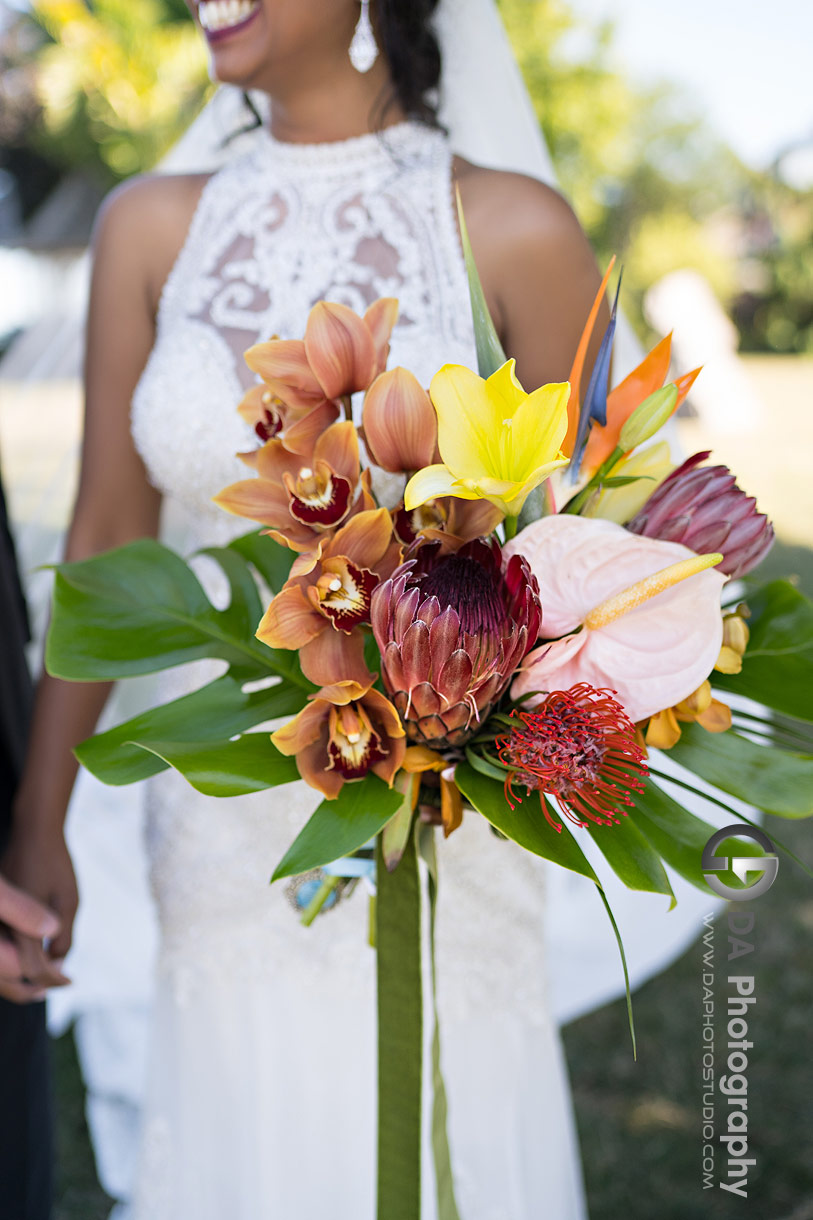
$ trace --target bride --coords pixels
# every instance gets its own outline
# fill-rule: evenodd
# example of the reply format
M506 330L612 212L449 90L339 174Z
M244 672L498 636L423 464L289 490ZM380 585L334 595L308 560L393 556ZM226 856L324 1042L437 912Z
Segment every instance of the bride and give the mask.
M299 337L316 299L340 300L360 311L381 295L400 299L389 365L404 364L425 384L445 361L475 365L471 312L452 195L456 178L492 317L527 389L565 377L600 276L583 233L565 200L533 178L478 167L455 155L433 107L442 68L428 0L316 0L203 0L189 6L208 43L214 78L268 96L268 117L247 148L216 173L143 177L113 192L97 224L86 356L86 420L81 483L66 553L74 560L158 531L162 500L185 515L189 550L223 542L245 528L212 506L211 497L244 471L233 455L254 443L234 408L252 379L241 352L268 336ZM283 889L267 885L271 870L314 807L317 795L302 784L235 800L205 799L170 772L150 780L148 844L162 935L140 1178L134 1212L138 1220L272 1220L284 1217L372 1220L374 1207L375 1075L374 955L366 944L366 902L359 891L305 930ZM546 999L541 862L509 843L496 844L484 820L472 816L440 849L439 983L452 1157L462 1220L574 1220L585 1215L576 1141L561 1054ZM75 771L70 748L91 733L108 691L101 684L76 686L45 677L39 692L30 756L16 802L15 829L3 871L58 912L63 930L48 947L31 941L32 981L48 986L68 949L77 893L61 827ZM162 700L195 688L208 676L200 664L163 679ZM435 1216L431 1179L423 1182L423 1219ZM474 0L458 5L458 21L474 20Z

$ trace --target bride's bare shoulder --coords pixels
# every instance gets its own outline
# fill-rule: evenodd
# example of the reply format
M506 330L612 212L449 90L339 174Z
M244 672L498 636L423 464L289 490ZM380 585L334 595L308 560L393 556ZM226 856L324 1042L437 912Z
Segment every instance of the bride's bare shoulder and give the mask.
M135 177L116 187L105 199L96 221L94 236L95 260L119 265L130 281L137 277L139 288L145 292L150 306L156 308L162 287L182 247L202 191L210 174L147 174Z
M565 378L587 315L601 279L589 242L569 203L555 189L525 175L486 169L456 159L455 168L471 243L490 310L505 349L517 357L517 367L528 386ZM599 324L588 358L592 360L603 328Z
M455 174L473 243L478 239L484 250L505 253L498 247L539 246L570 244L580 249L585 240L581 227L569 203L555 188L524 174L484 168L455 156Z

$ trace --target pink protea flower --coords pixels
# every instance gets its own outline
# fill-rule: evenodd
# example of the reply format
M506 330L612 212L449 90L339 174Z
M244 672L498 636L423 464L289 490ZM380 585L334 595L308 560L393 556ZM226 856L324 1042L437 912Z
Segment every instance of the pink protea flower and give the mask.
M642 791L647 770L644 764L645 752L636 738L636 729L612 691L580 683L565 691L553 691L532 711L515 710L510 714L517 724L510 732L497 738L495 744L502 763L511 768L505 782L505 796L512 808L522 798L515 792L515 785L539 792L543 813L550 824L560 833L563 825L552 818L543 794L554 795L565 815L578 826L587 825L585 819L604 826L619 822L620 806L633 806L631 793Z
M536 641L541 615L537 584L523 556L515 555L503 566L501 549L495 540L474 539L452 553L445 552L438 541L418 542L408 553L408 559L372 593L371 624L382 655L382 678L412 740L436 748L460 745L467 740L503 692L525 654Z
M719 566L720 571L732 577L742 576L754 568L766 555L774 540L774 530L766 515L756 512L756 501L741 490L730 470L725 465L703 466L698 465L710 456L710 450L694 454L664 480L627 527L631 532L652 538L681 543L697 553L720 551L724 557Z

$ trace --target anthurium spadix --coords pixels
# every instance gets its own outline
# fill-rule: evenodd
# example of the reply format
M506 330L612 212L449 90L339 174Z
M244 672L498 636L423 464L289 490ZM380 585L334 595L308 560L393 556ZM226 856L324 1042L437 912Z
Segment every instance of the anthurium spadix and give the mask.
M542 636L549 640L528 655L510 691L515 699L535 691L567 690L581 682L614 690L630 718L638 722L688 697L708 677L718 657L724 636L719 594L726 578L714 569L721 555L697 555L681 544L638 538L613 522L558 514L533 523L505 546L505 553L524 555L538 581L542 611ZM638 541L657 542L657 546L639 548Z
M411 478L404 492L407 512L432 499L445 496L488 500L507 516L517 516L530 492L548 478L553 471L568 463L560 448L567 429L567 406L570 389L568 382L547 384L528 394L517 380L513 358L485 380L464 366L446 364L431 381L430 396L438 417L438 445L442 462L424 467Z

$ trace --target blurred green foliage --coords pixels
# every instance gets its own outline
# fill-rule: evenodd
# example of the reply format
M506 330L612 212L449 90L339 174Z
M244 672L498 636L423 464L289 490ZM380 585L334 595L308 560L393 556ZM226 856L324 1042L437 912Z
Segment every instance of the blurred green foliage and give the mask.
M748 170L713 133L685 96L671 84L647 89L631 83L616 64L612 23L596 24L578 18L566 0L497 0L537 111L565 194L572 202L603 264L616 252L625 267L625 306L640 330L644 330L642 303L647 288L668 272L689 266L704 275L736 321L747 351L813 351L813 197L783 184L777 177ZM183 131L209 92L204 45L191 24L184 0L32 0L32 14L41 42L34 58L34 81L42 115L33 141L49 160L65 167L83 167L107 184L152 167Z
M578 18L563 0L500 0L500 9L519 62L527 82L564 191L572 203L604 266L614 252L624 265L626 308L640 324L642 296L651 284L670 271L689 266L704 274L722 300L729 299L735 287L733 261L709 239L703 223L738 188L742 170L732 153L715 140L678 91L668 85L647 91L629 82L615 66L612 25L591 26Z
M184 0L55 0L33 0L32 16L46 36L37 58L37 91L43 108L39 147L62 165L87 167L111 183L152 166L180 135L199 108L207 87L205 50L188 17Z
M614 252L625 265L625 308L643 330L642 301L647 288L670 271L690 267L703 275L736 320L746 351L813 351L813 195L793 190L776 176L747 169L715 135L679 88L668 84L648 89L630 83L616 65L612 23L593 25L578 18L565 0L499 0L500 10L539 116L563 188L585 227L603 265Z
M742 349L748 351L774 351L784 353L813 353L813 192L794 189L768 176L753 176L746 216L752 240L741 267L742 288L732 303L732 315L740 332Z

